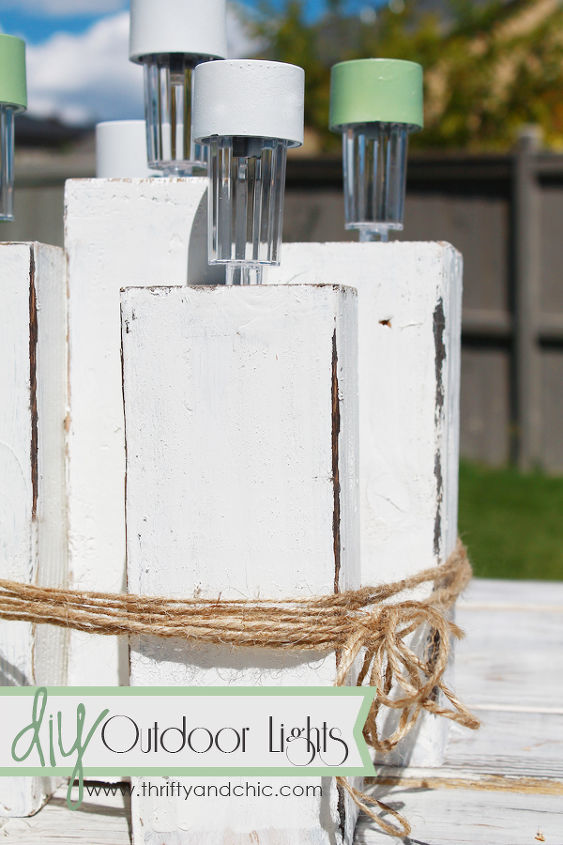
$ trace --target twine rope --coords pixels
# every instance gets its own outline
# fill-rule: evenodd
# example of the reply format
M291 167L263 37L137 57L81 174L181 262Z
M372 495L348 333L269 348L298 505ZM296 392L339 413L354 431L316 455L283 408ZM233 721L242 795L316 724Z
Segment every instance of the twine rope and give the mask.
M34 586L0 579L0 619L49 624L102 635L149 635L165 638L184 638L193 643L232 647L255 647L286 651L336 652L338 658L335 686L366 683L378 689L364 728L365 741L378 752L390 752L413 728L423 711L447 718L473 730L480 724L442 680L448 663L451 637L463 638L463 631L448 617L448 612L473 575L464 545L459 541L447 561L400 581L313 598L268 599L176 599L90 592ZM339 786L350 795L358 807L390 835L405 837L411 832L409 822L393 808L353 787L345 777L336 777ZM376 720L383 707L400 712L397 727L383 738ZM433 584L433 590L426 600L396 599L423 584ZM408 637L416 632L427 632L426 647L422 656L409 646ZM398 826L389 823L367 805L371 805L393 816Z

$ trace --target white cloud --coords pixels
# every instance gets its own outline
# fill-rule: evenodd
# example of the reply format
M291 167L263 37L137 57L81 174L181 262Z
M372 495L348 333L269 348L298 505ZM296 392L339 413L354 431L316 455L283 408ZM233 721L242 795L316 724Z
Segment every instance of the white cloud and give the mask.
M71 15L76 16L99 14L106 14L118 11L126 6L126 0L2 0L2 9L15 8L20 12L40 13L44 15L54 17Z
M143 117L142 69L128 61L129 13L123 13L103 18L80 35L57 33L40 45L29 45L27 51L29 113L40 116L57 116L70 123L84 123L98 120Z
M250 21L248 9L244 10L239 3L230 3L227 8L227 38L228 56L231 58L250 58L261 50L264 45L252 34L249 22Z
M57 33L40 45L27 45L29 113L38 116L56 116L69 123L85 123L102 120L139 118L143 116L143 85L141 68L128 60L129 12L125 11L104 17L81 34ZM251 56L261 46L251 35L239 13L228 7L229 55L233 57Z

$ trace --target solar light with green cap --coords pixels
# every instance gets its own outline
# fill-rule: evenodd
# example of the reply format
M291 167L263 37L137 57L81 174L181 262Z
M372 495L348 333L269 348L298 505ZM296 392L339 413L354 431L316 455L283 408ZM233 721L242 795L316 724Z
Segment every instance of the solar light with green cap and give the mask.
M403 225L408 135L423 126L423 86L422 67L415 62L387 59L364 59L338 63L333 66L331 76L330 127L333 131L342 133L345 206L345 229L359 229L360 241L387 240L390 231L402 230Z
M0 34L0 124L1 152L0 175L0 221L14 221L13 205L14 171L14 113L27 109L27 101L25 51L25 42L19 38L10 35Z

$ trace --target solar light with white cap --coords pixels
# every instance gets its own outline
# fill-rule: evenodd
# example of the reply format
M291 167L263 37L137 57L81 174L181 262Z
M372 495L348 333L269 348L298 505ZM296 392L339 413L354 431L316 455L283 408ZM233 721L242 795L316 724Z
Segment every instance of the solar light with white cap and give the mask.
M148 167L146 143L145 120L121 120L119 121L106 121L96 124L96 177L101 178L119 178L152 177L161 175L161 171L153 171Z
M27 106L25 47L24 41L14 36L0 34L0 127L1 149L0 178L0 220L9 221L14 220L13 203L14 181L14 115L19 111L25 110Z
M403 225L407 162L408 135L423 126L423 83L421 66L413 62L387 59L364 59L338 63L331 70L330 129L342 133L345 206L345 228L359 230L360 241L387 240L390 231L402 231Z
M200 63L226 56L226 0L131 0L130 33L130 60L144 65L145 103L148 165L150 169L157 169L168 175L182 176L207 173L207 150L201 145L192 142L191 126L193 69Z
M194 72L193 134L195 139L209 145L209 263L227 265L226 284L261 284L264 266L278 264L281 246L287 149L303 143L304 121L304 70L294 65L258 60L230 60L199 65Z

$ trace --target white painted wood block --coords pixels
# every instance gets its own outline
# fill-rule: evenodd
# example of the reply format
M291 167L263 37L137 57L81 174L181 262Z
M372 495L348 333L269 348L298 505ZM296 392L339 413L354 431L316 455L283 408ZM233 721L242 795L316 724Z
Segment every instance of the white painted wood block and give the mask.
M125 588L125 542L124 487L125 466L120 351L119 289L125 285L206 283L220 281L221 268L209 268L207 261L207 180L203 178L179 179L109 179L69 180L66 185L65 240L68 263L69 352L70 410L67 446L68 456L70 566L73 588L118 592ZM127 643L123 640L75 632L70 636L69 685L113 685L128 683Z
M447 243L325 243L284 244L281 267L268 270L268 283L336 283L356 286L359 297L360 484L362 584L398 580L446 559L455 546L457 531L459 432L459 406L462 263L460 254ZM443 757L449 722L427 714L420 722L416 738L410 737L385 761L392 764L439 765ZM387 730L394 724L394 715L389 716ZM412 596L426 595L424 586Z
M62 249L31 243L0 244L0 269L2 306L0 310L0 575L4 578L45 586L63 586L67 580L64 432L66 405L66 377L65 264ZM66 635L62 629L23 622L0 621L0 685L65 684ZM27 816L37 811L57 786L52 778L0 778L0 816Z
M127 527L128 581L130 592L151 595L220 597L276 597L323 594L359 585L357 473L356 291L335 286L278 286L274 287L159 288L126 290L122 298L124 390L127 449ZM343 810L334 780L322 779L324 797L283 800L252 799L190 800L133 798L133 828L135 845L217 845L253 842L268 845L350 843L356 816L347 798ZM137 685L333 685L336 656L281 655L266 651L221 649L144 637L131 642L131 683ZM318 784L320 779L300 779L296 782Z

